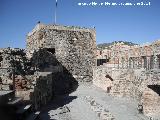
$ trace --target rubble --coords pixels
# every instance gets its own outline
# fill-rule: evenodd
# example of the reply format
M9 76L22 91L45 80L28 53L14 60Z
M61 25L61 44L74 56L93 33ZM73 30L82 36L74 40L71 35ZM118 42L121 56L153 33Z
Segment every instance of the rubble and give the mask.
M107 110L101 105L96 102L91 96L85 96L84 99L90 104L91 110L93 110L97 115L100 119L101 120L115 120L114 116Z
M35 29L27 35L27 41L26 50L17 48L10 48L0 49L0 76L2 80L2 86L3 90L16 90L16 96L21 97L25 100L30 101L33 105L33 109L39 109L50 101L54 96L62 94L67 94L71 92L76 89L78 85L78 81L86 82L88 81L92 81L93 73L92 66L96 65L95 64L95 52L96 48L95 33L95 29L91 29L76 27L72 27L57 25L46 25L40 23L36 25Z
M32 104L32 110L39 110L55 97L59 95L67 95L77 89L78 84L85 84L92 83L98 87L102 88L108 95L116 97L123 97L132 98L138 101L141 106L141 114L145 114L153 119L159 119L160 109L159 99L160 101L159 86L156 90L152 88L160 85L160 41L157 41L151 44L128 46L121 43L117 43L103 50L96 50L96 33L95 29L81 28L80 27L56 25L46 25L39 22L32 31L28 33L26 43L27 41L26 49L12 48L8 48L0 49L0 89L5 90L11 90L15 91L15 95ZM102 120L114 120L116 115L113 116L110 111L100 104L90 96L86 96L84 99L88 102L91 110L95 112L98 118ZM62 106L57 109L56 114L55 111L50 111L49 115L54 119L67 119L71 120L70 109L68 106ZM97 58L97 67L96 64L96 56Z
M142 105L144 114L153 118L154 120L154 116L158 115L159 113L160 108L159 103L157 100L160 96L159 95L155 95L153 94L157 94L157 90L153 90L149 88L148 87L148 86L153 85L160 85L160 78L159 80L160 75L159 68L160 70L159 64L160 66L160 51L159 47L160 45L160 41L158 40L151 44L144 45L140 46L141 45L129 46L125 45L122 43L118 43L113 45L106 49L102 50L97 50L97 59L102 59L106 58L106 63L103 63L103 65L97 66L93 68L94 70L93 84L101 88L107 92L109 91L109 94L113 96L122 97L130 97L135 99L139 101ZM112 79L114 81L112 81L104 76L109 75ZM107 58L109 58L109 61L107 61ZM110 91L108 88L111 87ZM149 90L151 92L146 92ZM150 95L145 95L147 94L152 94Z

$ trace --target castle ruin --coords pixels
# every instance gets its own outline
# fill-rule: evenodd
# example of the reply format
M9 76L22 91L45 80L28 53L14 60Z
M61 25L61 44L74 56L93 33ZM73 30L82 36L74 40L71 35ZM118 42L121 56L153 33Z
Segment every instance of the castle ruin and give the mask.
M0 54L0 68L1 90L14 90L16 97L19 97L26 101L28 101L32 104L34 111L39 109L50 101L54 96L58 95L67 94L76 89L78 85L78 82L91 82L93 78L93 72L92 68L96 63L96 55L95 57L96 49L96 36L95 29L81 28L80 27L55 25L47 25L39 23L27 36L27 44L26 49L12 48L7 48L1 49ZM14 98L9 101L14 101Z
M109 48L97 50L97 59L102 61L100 66L98 63L98 66L94 67L94 75L93 84L101 88L110 94L114 96L124 97L130 97L135 99L139 101L139 102L143 107L143 112L145 115L157 117L158 114L160 114L160 105L158 101L160 100L160 62L160 41L158 40L151 44L137 45L132 46L126 45L123 43L117 43L109 47ZM102 60L106 60L103 64Z
M26 108L29 109L31 104L31 108L35 111L39 110L43 107L58 95L67 95L76 90L79 84L90 83L104 90L108 94L117 98L120 97L132 98L139 102L140 112L152 118L156 118L160 113L160 72L160 42L158 41L148 45L139 45L129 46L122 43L117 43L106 49L96 50L96 32L94 28L84 28L72 26L52 25L46 25L39 22L32 31L27 34L26 49L12 48L8 48L0 49L0 86L1 92L5 95L0 96L0 103L9 105L9 107L14 107L14 111L18 111L19 119L21 120L22 114L17 106L15 108L14 104L18 104L22 99L25 105L30 106ZM84 98L100 118L105 118L108 120L116 118L111 113L105 109L97 111L97 109L104 108L89 96ZM7 93L3 91L10 91ZM67 111L69 111L67 107Z

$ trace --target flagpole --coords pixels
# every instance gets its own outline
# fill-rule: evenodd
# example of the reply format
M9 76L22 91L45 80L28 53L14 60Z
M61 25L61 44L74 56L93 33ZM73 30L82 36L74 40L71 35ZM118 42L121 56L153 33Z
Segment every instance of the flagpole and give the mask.
M57 0L56 0L55 11L55 25L57 21Z

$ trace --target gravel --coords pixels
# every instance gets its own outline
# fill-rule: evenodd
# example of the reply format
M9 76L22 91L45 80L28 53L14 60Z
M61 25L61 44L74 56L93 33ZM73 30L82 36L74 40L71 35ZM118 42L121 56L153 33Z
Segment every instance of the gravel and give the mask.
M149 120L148 117L138 113L137 108L138 102L135 100L128 98L115 97L111 96L100 89L90 84L80 84L76 91L68 95L60 96L55 97L55 98L51 103L44 107L40 115L40 119L43 120L105 120L100 117L105 111L106 111L108 115L114 117L114 120ZM91 99L89 98L94 99L89 103L86 99ZM98 112L97 111L99 105L103 109L98 110ZM107 118L104 115L103 118ZM107 120L112 120L110 119L104 119ZM93 105L94 107L96 109L93 109ZM97 105L97 107L94 106Z

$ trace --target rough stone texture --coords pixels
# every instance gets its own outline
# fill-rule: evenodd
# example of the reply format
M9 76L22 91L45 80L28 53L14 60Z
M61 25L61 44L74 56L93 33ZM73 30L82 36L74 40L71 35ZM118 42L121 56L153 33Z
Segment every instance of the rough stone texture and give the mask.
M101 50L97 50L97 59L103 59L105 58L109 60L107 64L110 64L115 67L119 69L125 69L129 68L134 69L138 69L143 68L147 70L154 69L159 69L160 67L160 40L158 40L150 44L136 45L132 46L126 45L123 43L117 43L113 45L108 47L108 48Z
M60 94L70 93L68 92L71 91L74 86L73 84L76 84L75 79L74 79L72 74L70 73L69 72L57 59L55 55L56 54L51 51L47 49L43 48L42 50L42 48L37 51L33 53L33 55L31 59L31 66L36 70L34 71L45 72L52 72L52 76L53 84L52 84L54 91L53 89L55 95Z
M158 115L160 115L160 104L159 100L160 102L160 98L159 94L158 94L150 89L147 89L143 92L142 99L143 110L144 114L145 114L149 116L152 116L154 118L158 118Z
M63 94L67 94L72 91L76 89L78 84L77 81L92 81L93 73L92 67L95 65L95 54L96 50L95 35L95 29L90 29L84 28L63 26L57 25L50 25L38 24L32 32L27 35L27 45L26 49L27 53L21 49L13 49L9 48L5 49L0 49L0 67L3 69L0 69L0 76L2 79L2 89L11 89L10 86L11 85L15 88L17 97L21 97L25 100L31 101L34 109L38 109L42 106L46 104L55 95Z
M0 54L0 76L2 80L2 85L4 90L10 90L9 85L13 84L12 76L13 72L13 68L15 70L15 74L18 75L21 73L24 74L24 70L23 72L24 69L28 70L27 69L25 65L26 60L25 57L25 53L24 49L12 48L3 48L5 49L1 49Z
M107 110L101 105L95 101L92 97L88 96L85 96L84 99L89 103L91 108L96 114L100 119L101 120L115 120L115 117Z
M156 85L160 85L160 81L159 76L160 78L160 74L157 70L151 71L146 71L143 69L112 69L112 73L111 70L111 69L106 68L103 66L98 67L97 66L96 69L95 74L97 81L95 80L96 82L93 81L93 84L103 89L104 90L106 90L106 87L108 87L109 83L106 82L105 83L106 79L103 74L110 74L110 75L113 79L113 80L110 93L111 95L119 97L131 97L139 101L139 103L143 105L143 110L144 114L153 118L157 118L159 115L160 106L159 105L159 99L160 97L158 91L159 90L158 87L155 91L148 87L149 85L153 85L153 87L154 89ZM97 70L100 71L102 72L97 72Z
M68 107L66 106L62 106L64 107L59 107L57 110L57 111L52 110L48 112L50 117L50 119L55 119L68 120L72 120L71 116L68 114L70 111Z
M27 80L22 77L23 76L17 75L15 77L15 86L16 90L19 90L17 91L22 90L27 90L28 89L27 86Z
M94 67L93 72L93 84L97 86L98 87L102 88L104 91L109 92L110 92L110 88L111 89L113 85L112 72L113 71L110 71L106 68L108 67L98 66L96 67Z
M14 89L15 87L17 97L21 97L25 100L29 101L33 103L34 109L38 109L49 101L51 100L51 99L54 95L63 94L67 94L77 87L77 83L73 77L71 73L69 73L67 69L56 59L55 53L52 49L48 49L42 48L35 51L30 59L27 59L26 56L25 51L21 49L15 49L8 48L4 49L1 49L0 53L1 61L0 78L1 76L2 81L0 84L2 84L2 90L7 90ZM30 94L33 93L32 97ZM44 89L42 88L40 87L44 87Z
M93 84L101 88L112 95L115 96L123 97L123 96L127 97L131 97L136 99L139 100L140 100L141 96L141 91L139 87L141 84L141 79L137 77L135 72L132 70L125 69L121 70L112 68L113 69L108 68L104 66L96 66L98 67L94 67L94 75ZM110 79L105 77L107 76L105 75L109 75Z
M93 74L92 67L95 65L96 61L95 62L96 43L95 39L96 39L95 33L95 29L90 29L75 27L64 26L56 25L50 25L38 24L33 30L33 31L28 34L27 39L27 55L28 57L32 57L33 53L40 48L50 48L55 49L55 55L57 60L73 75L76 80L91 81L92 79Z
M160 119L159 112L159 95L160 87L155 87L160 85L160 40L158 40L150 44L138 45L132 46L126 45L122 42L123 43L117 43L103 50L97 50L97 59L103 59L105 58L109 60L108 62L100 66L94 67L94 75L93 84L94 84L106 91L106 87L108 87L110 83L106 81L105 75L107 74L111 76L113 80L111 89L110 94L114 96L129 97L131 97L139 101L139 103L143 106L144 114L151 117L151 119L155 119L158 115Z
M39 72L35 73L36 75L36 77L34 81L35 81L35 85L33 90L34 91L30 93L30 97L33 105L34 105L34 109L38 109L45 105L46 104L50 101L53 95L52 82L52 73L48 72Z

